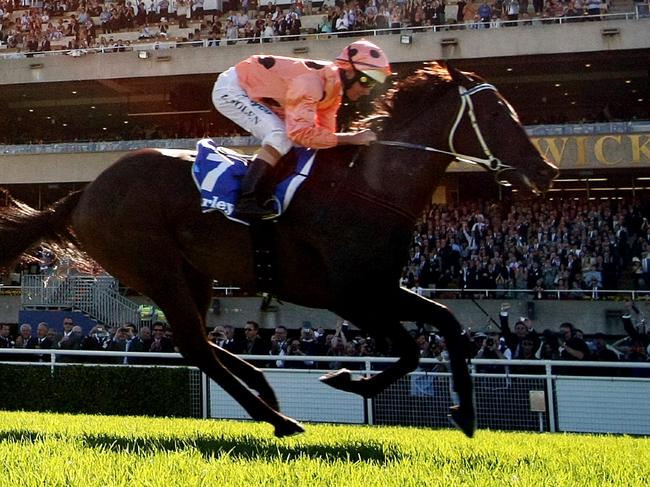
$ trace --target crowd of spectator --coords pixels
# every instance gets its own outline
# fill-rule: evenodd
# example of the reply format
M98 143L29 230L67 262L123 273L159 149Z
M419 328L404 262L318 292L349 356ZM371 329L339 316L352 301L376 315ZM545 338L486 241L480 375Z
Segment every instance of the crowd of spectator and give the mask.
M163 364L170 363L169 359L116 356L105 359L95 356L65 355L65 351L85 350L89 351L173 353L178 351L174 345L172 332L165 322L155 322L150 326L142 326L138 329L134 324L128 323L112 329L102 324L96 324L86 335L81 325L76 325L72 317L65 317L62 323L61 331L45 322L38 323L35 332L30 324L21 324L16 335L12 335L10 325L0 323L0 348L56 350L62 353L56 359L63 362L104 362L122 364ZM51 362L50 354L19 354L3 355L1 360L13 360L43 362Z
M240 38L247 38L254 42L268 42L279 36L296 36L304 32L301 19L306 14L322 14L322 20L315 30L321 33L344 35L352 31L411 28L452 24L460 24L469 28L494 28L517 20L554 19L560 17L597 18L606 5L599 0L533 0L531 5L528 0L459 0L453 3L455 10L454 15L446 15L446 0L377 0L325 1L317 9L309 2L298 0L283 8L272 2L259 6L252 0L228 3L235 9L222 12L217 10L204 11L204 0L119 0L114 2L94 0L0 0L0 41L12 48L19 48L23 51L50 51L54 44L73 50L95 49L101 52L124 51L132 48L131 40L120 40L120 33L138 31L138 40L159 41L171 40L188 42L190 46L217 46L223 41L231 43ZM174 24L180 29L187 29L194 20L189 30L172 37L170 30Z
M519 317L511 329L508 303L502 303L498 322L482 331L467 330L464 334L469 358L499 360L543 360L625 362L648 362L650 339L644 316L632 302L627 302L620 315L626 336L618 339L598 332L588 337L570 322L563 322L559 326L542 329L528 317ZM306 322L297 330L280 325L271 330L263 330L256 321L246 321L242 330L229 325L219 325L207 331L208 340L235 354L255 355L254 365L265 368L322 369L340 369L361 370L366 368L364 361L351 361L350 357L394 357L390 343L376 340L345 321L338 321L333 330ZM177 353L171 330L163 321L140 327L128 323L111 329L101 324L96 325L87 333L68 316L63 321L61 334L44 322L38 323L35 333L30 324L22 324L14 336L9 324L0 324L0 348L55 350L62 352L55 360L74 363L157 364L182 363L173 359L140 357L88 355L64 355L66 350ZM444 337L419 326L410 331L420 351L420 358L433 359L434 363L420 363L420 370L442 372L448 371L448 355ZM557 372L575 375L626 375L650 377L650 369L612 367L592 369L584 367L564 367ZM50 362L51 354L0 354L0 361L12 360ZM507 365L479 364L476 371L488 373L503 373ZM542 373L540 366L529 365L512 365L512 371L522 373ZM386 364L374 364L375 369L384 368ZM315 361L313 356L328 357Z
M650 229L648 202L635 199L607 200L585 199L503 200L491 199L432 205L421 216L414 230L409 256L402 272L400 285L423 295L449 298L474 297L538 299L603 299L617 297L607 291L623 290L650 291ZM33 260L24 262L16 269L17 273L47 273L58 264L50 250L37 251Z
M498 360L549 360L615 362L648 362L650 339L644 318L634 304L629 301L621 312L622 322L627 336L615 339L598 332L588 337L567 320L556 327L542 329L529 318L520 316L511 329L508 303L502 304L498 323L482 332L473 332L469 330L465 333L468 357ZM281 325L276 327L270 336L264 337L256 321L248 321L243 328L243 338L233 326L217 326L208 333L210 341L234 353L266 356L270 358L254 360L259 367L278 368L337 369L344 367L353 370L365 369L365 364L360 361L349 361L348 357L363 357L394 356L389 343L382 343L359 331L345 321L339 321L334 330L313 326L306 321L299 330L293 330ZM420 357L440 361L420 365L420 370L446 372L448 357L444 337L421 328L413 328L411 333L420 350ZM633 369L565 367L560 371L567 374L590 375L608 374L619 375L650 376L650 369ZM504 372L504 365L478 365L478 372ZM534 373L540 372L541 368L528 365L515 365L512 371ZM314 362L311 356L326 356L330 360Z
M491 200L462 203L455 205L435 205L422 216L415 229L408 263L403 270L402 285L419 293L426 293L426 289L461 289L459 295L468 297L484 295L470 290L477 289L493 290L492 297L531 297L535 299L600 299L604 290L617 290L622 283L625 289L650 289L650 226L647 219L647 208L637 200L544 199L540 200L513 202Z

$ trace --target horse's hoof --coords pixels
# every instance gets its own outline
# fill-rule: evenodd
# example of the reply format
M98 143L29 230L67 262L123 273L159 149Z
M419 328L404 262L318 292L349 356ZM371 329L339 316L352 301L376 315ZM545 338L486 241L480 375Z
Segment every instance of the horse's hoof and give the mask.
M344 368L327 374L320 377L319 380L324 383L334 388L341 390L348 391L350 385L352 381L352 375L349 370Z
M450 412L448 416L450 422L463 432L467 437L472 438L476 428L476 420L474 408L466 409L461 409L461 406L456 405L450 408Z
M299 423L291 418L285 417L284 421L279 425L276 426L274 434L277 438L281 438L286 437L297 435L305 432L303 426Z

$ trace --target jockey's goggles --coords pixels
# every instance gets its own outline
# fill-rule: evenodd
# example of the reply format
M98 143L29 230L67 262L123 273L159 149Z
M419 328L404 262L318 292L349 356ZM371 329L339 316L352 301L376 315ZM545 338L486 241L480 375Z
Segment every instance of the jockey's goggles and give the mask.
M355 80L357 82L363 87L372 89L377 83L377 81L361 72L357 75L357 76Z

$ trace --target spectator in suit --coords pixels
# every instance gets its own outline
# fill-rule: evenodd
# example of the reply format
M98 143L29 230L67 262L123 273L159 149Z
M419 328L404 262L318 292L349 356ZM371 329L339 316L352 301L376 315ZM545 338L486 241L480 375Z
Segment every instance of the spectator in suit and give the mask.
M289 342L287 339L288 333L286 327L280 325L275 328L275 331L271 338L271 343L270 354L277 356L283 356L287 355L288 350L289 346ZM278 359L271 365L279 368L283 368L286 366L285 361ZM291 363L288 365L291 366Z
M54 348L54 342L48 335L49 329L49 325L44 322L40 322L37 327L37 337L36 335L37 342L35 348L39 349L48 350ZM49 361L49 355L40 355L37 359L41 362L45 362Z
M10 325L2 323L0 326L0 348L15 348L15 343L10 334L11 332Z
M127 351L127 346L130 338L129 329L125 326L120 326L116 331L114 335L111 340L107 342L105 347L107 351ZM116 363L127 363L126 357L111 357L111 362Z
M223 328L225 337L220 346L226 350L232 353L239 353L239 345L234 337L234 328L230 325L224 325Z
M151 328L147 326L142 326L138 333L139 338L143 345L143 351L147 351L150 349L152 341L152 335Z
M152 339L149 348L144 350L147 351L157 353L174 353L175 351L173 343L171 339L166 334L168 327L165 323L158 321L153 323L151 328L152 334ZM153 364L167 365L172 364L178 364L177 360L172 358L168 359L164 358L145 358L146 363Z
M538 358L536 352L540 342L539 337L536 333L530 333L521 340L518 352L518 356L512 358L519 360L537 360ZM510 371L514 374L544 374L545 370L544 367L529 365L518 365L511 367Z
M19 334L15 341L15 348L28 349L35 349L37 341L36 337L32 336L32 328L30 324L25 323L20 326L19 330ZM18 360L31 362L32 361L36 361L37 357L30 354L21 355L16 355L15 359Z
M81 342L83 337L81 336L80 329L74 330L75 325L72 318L63 318L63 336L59 342L58 345L61 350L77 350L81 349Z
M16 339L16 348L23 348L32 349L36 348L37 340L36 336L32 336L32 328L30 324L26 323L21 325L19 330L20 332L19 336Z
M496 359L507 360L511 358L511 352L505 345L501 343L500 337L497 332L491 331L488 335L476 356L476 358L485 359ZM492 365L481 365L477 367L477 371L484 373L505 373L505 366L490 364Z
M650 344L650 335L647 333L645 320L639 321L638 326L635 327L632 321L632 312L639 313L635 305L631 302L625 302L625 311L622 317L624 328L626 332L632 341L640 343L646 350Z
M171 339L166 336L167 327L164 323L160 322L155 322L152 326L152 342L149 348L149 352L174 353L174 347Z
M622 317L625 330L629 334L630 345L623 358L624 361L631 362L648 362L648 347L650 343L650 336L647 332L645 320L641 319L636 327L632 322L631 312L633 311L638 315L639 311L633 303L627 301L625 312ZM650 377L650 372L648 369L641 369L632 368L625 371L633 377Z
M560 360L560 341L558 336L551 330L545 329L542 334L540 347L536 354L537 357L544 360Z
M608 347L605 334L599 332L594 335L594 343L595 349L591 356L590 360L599 361L609 361L613 362L619 360L618 354L614 351Z
M240 349L240 353L255 355L268 355L270 348L259 335L259 324L256 322L251 320L246 322L244 329L245 339L242 343Z
M301 350L306 355L321 355L322 351L319 343L316 339L310 322L304 322L300 334ZM343 329L343 324L347 322L339 322L337 325L337 332L336 336L344 336ZM314 368L315 364L313 360L308 360L303 363L308 368Z
M76 327L72 318L64 318L63 325L64 332L62 337L58 344L58 348L62 350L77 350L81 349L81 344L83 339L80 327ZM69 356L62 356L60 361L67 362L74 362L78 361L75 357Z
M225 338L225 334L224 331L223 326L219 325L213 328L212 330L208 330L207 335L208 341L217 345L217 346L221 346Z
M101 350L105 349L105 343L110 340L110 333L106 329L104 324L98 324L92 328L87 336L83 338L81 345L81 349L86 350Z
M587 343L577 336L577 332L573 324L568 322L560 324L560 332L562 336L562 342L563 349L561 352L561 360L588 360L590 352Z
M128 330L127 335L128 335L127 339L126 350L128 352L144 352L146 347L142 338L138 332L136 326L131 323L126 323L124 327ZM142 357L125 357L125 363L134 364L138 363L142 363Z
M525 340L534 340L533 349L537 350L539 346L539 341L537 334L533 328L531 320L523 316L515 323L514 334L510 329L508 322L508 311L511 307L509 303L502 303L500 313L500 326L502 335L504 338L507 346L511 351L514 359L520 359L523 353L522 348L522 342Z
M153 340L151 337L151 328L144 326L140 327L140 331L135 331L135 326L129 323L128 325L131 330L129 341L126 346L126 352L148 352L151 348L151 344ZM149 363L149 360L143 357L130 357L126 360L131 364L144 364Z

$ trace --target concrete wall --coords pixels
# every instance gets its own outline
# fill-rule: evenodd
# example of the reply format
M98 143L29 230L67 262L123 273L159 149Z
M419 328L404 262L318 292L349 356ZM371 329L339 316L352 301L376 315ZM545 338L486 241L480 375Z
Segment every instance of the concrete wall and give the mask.
M272 328L280 323L291 329L296 329L302 326L303 321L310 321L314 327L321 326L334 329L338 317L327 311L302 307L287 303L277 305L277 310L263 313L260 309L261 298L219 298L220 311L218 315L210 311L208 315L209 325L226 324L242 328L246 320L252 319L259 322L264 328ZM548 328L556 330L562 322L570 321L587 333L604 332L608 334L625 334L617 314L623 310L623 303L611 301L531 301L534 305L534 323L538 331ZM439 300L453 311L463 326L482 331L486 330L488 319L471 300ZM0 322L17 323L20 306L20 296L0 296ZM511 325L520 316L529 315L529 302L524 300L511 300ZM497 321L501 300L477 300L478 304ZM650 314L650 306L642 305L643 310L646 314ZM144 298L134 300L140 303L148 301ZM613 312L616 316L608 318L608 312Z
M539 332L546 328L558 329L560 324L567 321L571 322L586 333L593 333L600 331L609 334L625 334L622 324L618 318L608 320L608 311L617 313L623 310L623 302L601 301L532 301L518 300L511 300L510 322L512 326L519 316L528 316L532 305L535 327ZM310 309L290 304L278 305L276 312L261 312L259 308L260 300L253 298L220 298L220 315L209 314L210 324L230 324L234 326L243 326L244 322L251 317L266 327L272 327L280 323L290 328L299 328L303 321L309 321L315 326L323 326L327 328L334 328L338 316L326 311ZM438 300L451 309L463 326L482 331L487 330L488 318L471 300L459 299ZM501 300L477 300L476 302L498 323Z

